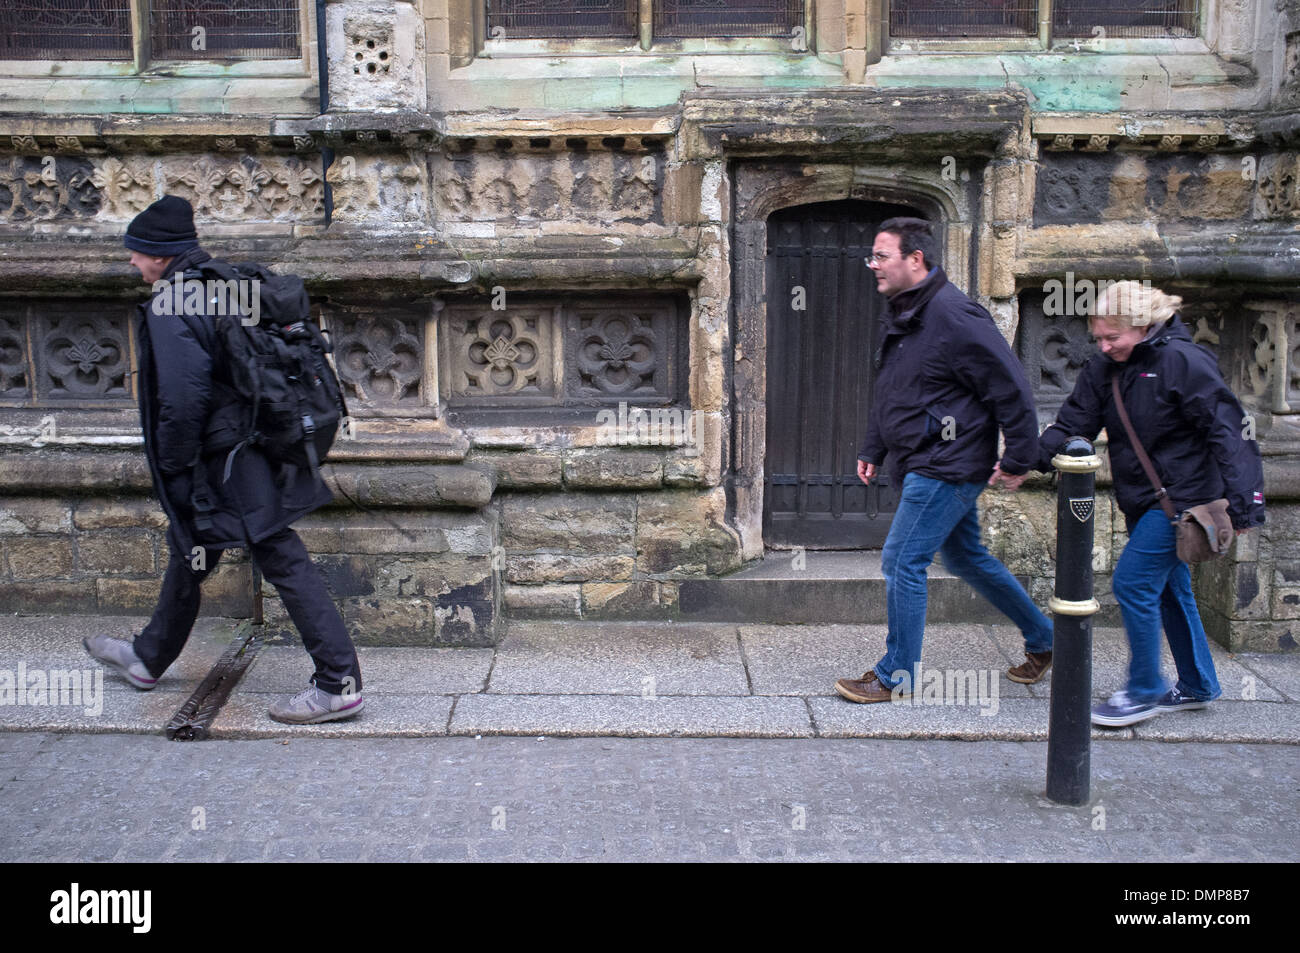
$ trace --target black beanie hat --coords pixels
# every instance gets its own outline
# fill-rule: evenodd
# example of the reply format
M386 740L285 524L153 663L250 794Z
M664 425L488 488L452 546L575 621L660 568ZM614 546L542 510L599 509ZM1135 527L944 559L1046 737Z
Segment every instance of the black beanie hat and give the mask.
M194 225L192 205L186 200L177 196L167 195L152 204L132 220L127 229L124 244L129 249L156 256L173 256L198 246L197 232Z

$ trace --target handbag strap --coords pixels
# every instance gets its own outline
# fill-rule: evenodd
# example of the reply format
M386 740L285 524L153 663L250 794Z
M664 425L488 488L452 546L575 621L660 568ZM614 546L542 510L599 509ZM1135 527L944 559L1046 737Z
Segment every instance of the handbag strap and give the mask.
M1156 491L1156 497L1170 521L1177 520L1177 515L1165 489L1162 484L1142 444L1135 433L1121 396L1118 372L1110 375L1114 402L1127 435L1151 484Z

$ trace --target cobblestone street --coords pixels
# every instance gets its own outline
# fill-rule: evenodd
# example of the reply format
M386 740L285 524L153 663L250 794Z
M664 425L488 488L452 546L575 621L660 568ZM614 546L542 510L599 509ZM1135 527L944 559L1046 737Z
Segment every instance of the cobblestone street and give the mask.
M1093 745L1091 804L1072 809L1044 801L1045 743L814 739L424 738L249 740L178 744L157 736L5 732L0 735L0 856L23 861L600 860L604 861L871 860L1294 861L1300 850L1300 819L1294 810L1300 785L1300 747L1285 745L1196 744L1143 741Z

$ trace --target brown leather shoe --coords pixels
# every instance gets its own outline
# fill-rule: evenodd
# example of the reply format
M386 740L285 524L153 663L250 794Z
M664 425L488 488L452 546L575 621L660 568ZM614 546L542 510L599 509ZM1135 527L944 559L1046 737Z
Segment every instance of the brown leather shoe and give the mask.
M834 686L837 693L847 700L857 703L867 703L888 702L895 698L905 699L910 697L910 693L901 693L895 696L893 690L883 685L873 670L863 674L862 679L838 679Z
M1053 653L1050 651L1039 653L1026 653L1026 661L1020 665L1009 669L1007 675L1010 680L1025 684L1034 684L1042 679L1051 666Z

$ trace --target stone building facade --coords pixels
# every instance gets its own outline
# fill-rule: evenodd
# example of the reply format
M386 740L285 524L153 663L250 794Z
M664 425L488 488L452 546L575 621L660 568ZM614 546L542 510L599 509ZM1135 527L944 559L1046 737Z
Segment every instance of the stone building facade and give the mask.
M893 490L855 486L853 463L868 400L873 290L862 290L861 247L888 213L923 214L941 229L947 275L989 309L1029 370L1047 423L1091 349L1073 292L1098 279L1144 279L1187 300L1184 313L1249 408L1265 457L1270 523L1197 577L1207 629L1229 648L1291 649L1300 630L1300 27L1298 0L1174 0L1125 6L1174 12L1154 19L1074 0L930 4L893 0L519 2L459 0L286 0L278 34L251 53L207 23L212 51L164 35L166 0L86 3L91 33L108 37L104 9L118 6L115 54L70 39L67 25L1 19L0 148L0 607L9 612L142 612L151 607L166 558L161 514L152 501L136 417L133 306L143 296L119 241L128 220L165 192L189 198L210 252L303 274L332 336L356 425L331 456L326 478L350 497L299 524L358 640L386 644L492 644L506 618L675 618L681 581L732 572L774 548L878 548ZM1015 496L986 494L984 516L991 544L1045 605L1054 567L1054 497L1046 479ZM235 554L207 586L207 611L238 616L251 612L250 566ZM1102 593L1124 537L1103 473L1094 566Z

